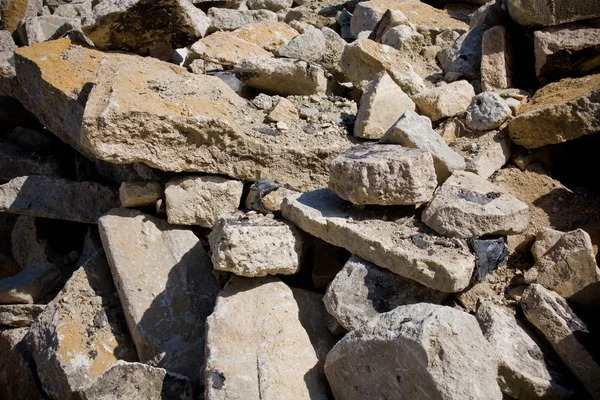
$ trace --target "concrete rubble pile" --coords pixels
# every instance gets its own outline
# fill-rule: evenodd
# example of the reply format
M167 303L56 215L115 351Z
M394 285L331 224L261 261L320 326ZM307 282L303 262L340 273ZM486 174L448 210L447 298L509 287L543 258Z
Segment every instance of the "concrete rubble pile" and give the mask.
M600 399L600 268L600 181L597 176L600 142L600 2L587 0L227 0L0 0L0 400L438 399L531 400Z

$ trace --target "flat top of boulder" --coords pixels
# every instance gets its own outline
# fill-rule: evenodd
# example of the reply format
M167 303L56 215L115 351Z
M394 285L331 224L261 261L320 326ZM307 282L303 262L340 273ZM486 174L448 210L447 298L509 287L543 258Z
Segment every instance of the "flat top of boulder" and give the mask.
M461 29L466 32L469 28L468 24L453 17L445 10L440 10L418 0L372 0L363 4L380 8L385 10L389 9L402 11L411 24L435 27L441 29Z
M521 107L519 114L523 114L529 111L548 106L557 105L575 100L592 92L600 89L600 73L579 78L566 78L559 81L547 85L539 89L532 98L530 102Z

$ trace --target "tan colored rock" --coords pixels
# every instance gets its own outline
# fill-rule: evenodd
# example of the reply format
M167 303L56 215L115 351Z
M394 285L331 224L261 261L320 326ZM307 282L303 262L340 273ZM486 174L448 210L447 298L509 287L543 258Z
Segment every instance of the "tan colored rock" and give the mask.
M27 328L20 328L16 329L9 329L0 331L0 356L2 360L0 364L0 381L3 383L0 386L0 395L4 399L37 400L42 399L42 391L38 383L35 363L28 349L25 337L29 329Z
M412 99L415 103L420 113L426 115L433 121L437 121L449 117L453 117L466 111L475 94L473 87L468 81L462 80L424 91L413 96Z
M513 87L514 64L511 40L504 26L499 25L488 30L483 34L482 43L481 74L482 91L489 91Z
M554 246L560 239L565 233L560 231L545 227L536 234L535 242L531 248L531 252L536 262L540 260L548 250Z
M42 0L3 0L0 4L0 28L8 31L12 34L16 29L19 22L26 17L34 17L42 14L43 6Z
M0 280L0 304L31 304L39 302L49 294L56 291L60 284L60 272L58 268L55 264L46 264L24 270L15 275Z
M402 205L426 203L433 197L433 193L437 185L437 178L431 154L422 150L408 148L396 145L376 144L369 143L352 147L339 155L330 165L330 175L329 188L342 198L356 204L393 205Z
M595 18L600 16L600 4L594 1L580 0L510 0L506 2L508 10L512 19L521 25L528 26L553 26L575 21Z
M278 214L281 212L281 204L286 196L297 193L297 191L291 190L276 183L274 183L264 179L260 179L251 186L245 201L245 207L259 212L265 214L271 213Z
M122 182L119 191L119 195L121 207L129 207L133 208L138 207L150 207L154 206L157 200L164 198L165 194L164 185L159 182L154 182Z
M437 232L445 236L465 238L496 234L507 235L523 232L527 228L529 221L529 207L512 195L504 191L500 187L490 183L478 175L464 171L456 171L450 178L446 180L422 214L422 221Z
M103 216L99 221L100 233L130 332L141 362L188 376L192 383L197 382L204 357L205 320L212 310L219 288L213 276L210 261L198 239L191 230L172 227L164 221L133 210L120 209Z
M406 110L415 110L415 104L391 78L387 72L382 72L377 74L373 80L369 84L366 91L362 95L353 133L355 137L370 139L380 139Z
M477 174L483 178L487 179L500 169L510 160L512 143L505 129L499 131L477 132L471 132L455 139L450 146L450 148L465 158L465 170Z
M286 275L292 275L299 271L306 247L301 232L293 225L286 221L277 220L271 217L253 213L243 214L223 214L208 237L211 250L211 258L213 266L216 270L231 272L239 276L252 277L260 277L279 274Z
M203 59L207 56L208 62L217 62L229 67L237 64L247 57L257 56L258 57L272 57L271 53L256 44L250 43L228 32L216 32L196 42L190 47L190 52L185 63L190 63L196 59Z
M295 105L290 101L285 98L280 98L275 106L267 116L270 121L277 122L281 121L286 123L291 124L299 120L299 114L297 109Z
M207 321L207 350L205 382L207 400L236 398L245 399L306 399L327 397L327 385L323 370L325 356L335 342L326 328L326 314L319 295L301 290L293 290L276 278L249 279L233 276L220 295L214 311Z
M56 39L68 32L74 30L81 30L80 20L77 18L67 18L54 15L42 15L44 16L29 17L22 20L17 27L17 31L19 39L22 44L27 46L46 41Z
M401 25L408 25L410 24L407 18L402 11L390 9L386 10L377 23L377 25L373 28L372 33L370 37L377 42L381 42L383 35L389 30L393 28L397 27Z
M294 37L298 35L298 32L287 24L283 22L265 21L262 22L246 25L230 33L230 35L233 35L245 41L259 46L268 51L273 52L278 48L287 43Z
M594 357L586 348L587 344L585 337L591 335L586 324L580 319L562 297L538 284L532 284L523 294L521 301L521 306L527 318L545 337L567 367L582 384L593 398L598 398L600 394L600 367Z
M19 304L15 305L0 305L0 327L18 328L22 327L26 327L30 325L46 307L45 305L33 304Z
M197 225L208 228L212 228L221 213L236 211L240 203L243 190L243 182L216 176L191 176L174 178L167 183L165 191L166 201L166 211L169 223L176 225Z
M276 22L278 20L277 16L274 12L267 10L246 10L211 7L207 14L211 21L210 25L209 32L220 31L232 31L247 25L257 23L268 21Z
M334 78L340 82L346 82L347 78L343 73L340 65L340 61L344 50L347 44L345 40L341 38L337 32L327 27L322 27L321 31L325 37L326 45L325 53L318 61L327 71L334 76Z
M303 30L303 32L292 39L286 44L282 46L275 52L278 57L284 57L294 59L300 59L304 61L318 61L324 56L327 49L327 43L324 35L322 31L311 26L307 27L309 28Z
M374 209L364 210L351 206L329 190L321 189L309 193L290 196L285 199L282 208L283 216L308 233L336 246L342 247L366 260L406 278L414 280L428 287L444 292L457 292L469 285L475 260L464 241L457 239L444 239L428 229L416 220L410 209L403 207L387 207L383 210Z
M95 224L100 216L119 205L117 191L112 188L93 182L75 182L64 179L40 176L24 176L13 179L4 185L0 185L0 212L5 212L17 214L78 222Z
M54 398L79 400L81 392L120 359L131 361L137 360L136 350L128 334L121 329L123 314L119 303L115 296L115 290L106 257L103 250L99 250L86 264L76 271L61 291L32 325L28 337L29 345L37 366L41 382L45 392Z
M509 132L512 140L519 145L529 148L536 148L551 144L561 143L600 131L600 120L596 117L600 111L600 101L597 96L600 91L600 74L573 79L569 78L545 86L538 90L528 103L520 109L519 115L509 123Z

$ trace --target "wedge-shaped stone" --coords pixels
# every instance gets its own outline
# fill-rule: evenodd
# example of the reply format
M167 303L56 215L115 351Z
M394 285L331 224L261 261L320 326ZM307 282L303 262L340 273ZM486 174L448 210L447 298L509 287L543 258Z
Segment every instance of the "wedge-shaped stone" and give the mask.
M205 384L207 400L240 398L238 399L315 399L327 397L327 385L323 370L324 358L335 342L326 327L326 314L319 295L301 290L293 290L276 278L263 278L249 279L233 276L220 295L214 311L207 321L207 350Z
M240 204L244 185L243 182L216 176L192 176L175 178L168 182L165 189L166 201L166 211L169 223L177 225L197 225L207 228L212 228L221 213L235 211Z
M439 236L415 220L413 212L407 207L393 207L360 209L341 199L330 190L322 189L308 193L290 196L285 199L282 208L282 215L305 231L334 245L345 248L350 252L406 278L414 280L433 289L445 292L456 292L465 288L469 283L474 268L475 260L464 241L457 239L446 239Z
M558 25L570 22L600 17L600 3L595 1L581 0L507 0L507 7L512 18L521 25L530 26L549 26Z
M514 56L512 47L512 43L504 26L499 25L485 31L482 38L481 77L482 89L486 91L509 88L513 86L514 66Z
M328 312L348 331L357 329L379 314L391 311L399 306L423 302L440 304L449 294L430 289L411 280L402 277L380 268L354 255L337 274L327 289L323 301Z
M437 185L437 179L431 154L422 150L403 147L398 145L376 144L362 144L351 148L340 154L330 165L330 173L329 188L342 198L356 204L391 205L408 205L428 202L433 197L433 193Z
M536 148L551 144L561 143L600 131L600 120L597 116L600 112L600 74L575 79L567 78L543 87L537 91L528 104L520 108L518 116L509 122L509 132L512 140L519 145L529 148Z
M279 274L290 275L299 271L304 252L304 241L301 232L293 225L286 221L275 220L272 216L265 216L258 214L239 214L223 214L209 236L213 267L218 270L231 272L237 275L249 277L259 277Z
M504 393L518 399L550 398L555 399L567 399L574 398L575 394L573 390L565 379L564 372L559 369L556 362L546 349L541 347L535 333L524 324L516 319L514 315L509 310L490 301L485 301L478 306L476 316L484 336L492 346L499 358L499 385Z
M14 305L0 305L0 327L4 327L17 328L30 326L33 321L42 313L46 306L37 304L18 304Z
M422 214L423 222L444 236L466 238L493 234L508 235L522 232L527 228L529 221L529 207L524 203L494 184L490 183L480 176L470 172L456 171L441 187Z
M159 400L193 400L193 395L189 380L185 376L169 372L162 368L156 368L145 364L134 362L119 361L114 364L90 386L82 391L82 400L107 400L130 399Z
M327 43L323 32L313 27L310 27L301 34L295 37L286 44L279 48L276 53L277 56L295 59L301 59L307 61L318 61L324 55L327 50Z
M421 92L411 98L413 100L421 113L432 119L432 121L437 121L444 118L455 116L466 111L475 94L473 87L468 81L462 80Z
M199 9L193 6L191 0L162 0L158 1L150 0L109 0L100 2L93 8L93 12L83 21L83 30L86 35L99 49L128 51L142 55L155 57L164 60L169 60L174 50L185 46L206 34L210 24L210 19Z
M0 330L0 356L2 360L0 364L0 395L4 399L35 400L40 400L42 397L42 389L39 387L35 363L28 349L25 337L29 329L27 328Z
M207 63L215 61L227 64L235 65L248 57L256 56L261 57L270 57L272 54L258 45L248 42L228 32L216 32L196 42L190 47L190 51L185 63L188 63L196 59L203 59L207 56Z
M7 278L0 280L0 304L32 304L44 299L45 296L58 289L60 282L60 272L55 264L47 264L27 269Z
M357 115L353 133L355 137L370 139L380 139L407 109L414 111L416 107L414 103L408 96L391 78L387 72L381 72L370 82L366 91L361 97L359 110Z
M293 38L298 35L298 31L292 28L287 24L283 22L267 21L246 25L230 33L230 34L248 42L258 45L268 51L273 52Z
M380 141L380 143L389 144L398 144L407 147L420 149L429 152L433 157L436 174L439 183L444 181L456 170L460 170L465 168L465 161L463 157L451 149L437 132L414 111L407 110L402 116L386 133Z
M600 367L592 354L585 348L590 345L585 341L592 336L587 326L575 313L562 297L538 284L532 284L524 292L521 299L521 305L528 320L542 333L565 364L582 384L593 398L600 398Z
M120 305L115 295L115 290L106 257L103 250L99 250L86 264L76 271L61 291L31 326L28 338L31 351L36 363L44 391L53 398L78 400L82 390L88 386L120 359L135 361L137 357L135 348L128 334L121 329L123 315Z
M349 333L334 347L327 357L325 370L335 398L350 400L370 398L396 398L400 392L416 398L457 399L502 399L502 394L497 383L497 369L495 355L483 336L475 318L467 313L448 307L423 303L401 306L389 312L376 316L360 328Z
M0 185L0 211L9 213L86 223L95 224L100 216L119 205L118 194L117 190L94 182L75 182L63 179L41 176L24 176L13 179L4 185Z
M127 322L141 362L188 376L192 382L197 382L204 357L205 319L212 311L219 288L213 276L210 261L198 239L191 230L172 227L164 221L133 210L120 209L103 216L99 221L100 233Z

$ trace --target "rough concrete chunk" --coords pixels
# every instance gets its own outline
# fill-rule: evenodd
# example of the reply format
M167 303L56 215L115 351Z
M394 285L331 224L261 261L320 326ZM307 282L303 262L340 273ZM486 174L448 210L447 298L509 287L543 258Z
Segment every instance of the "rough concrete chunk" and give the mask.
M278 20L277 16L274 12L267 10L238 10L212 7L207 14L210 19L210 31L232 31L250 24L270 21L275 22Z
M509 123L509 130L511 138L515 143L528 148L536 148L551 144L561 143L600 131L600 121L597 117L600 112L600 73L576 79L567 78L558 82L552 83L538 90L528 103L520 109L519 115Z
M600 17L600 3L595 1L581 0L508 0L507 3L508 10L512 19L521 25L530 26L549 26L558 25L570 22Z
M413 100L421 113L432 119L432 121L437 121L444 118L455 116L466 111L475 94L473 87L468 81L462 80L421 92L411 98Z
M245 214L239 214L223 215L219 220L209 236L209 241L212 253L211 258L214 269L232 272L237 275L249 277L258 277L277 274L290 275L299 271L304 251L304 241L300 231L294 226L286 221L275 220L274 218L253 213Z
M155 205L156 201L165 197L164 185L159 182L122 182L119 191L119 195L121 207L151 207Z
M562 297L538 284L531 284L522 295L521 305L527 318L545 337L565 364L582 384L593 398L600 398L600 367L594 357L586 348L586 337L591 337L586 324L577 316Z
M198 176L194 177L181 177L175 178L168 182L165 189L166 203L166 211L169 223L177 225L197 225L208 228L212 228L221 213L236 211L240 203L243 190L243 182L216 176Z
M39 385L37 376L35 363L27 347L25 336L28 332L28 328L19 328L0 331L0 356L2 360L0 364L0 395L4 399L35 400L40 400L42 397L42 391Z
M247 42L255 44L263 48L268 51L273 52L293 38L298 35L298 32L287 24L283 22L267 21L246 25L230 33L231 34Z
M502 167L510 160L512 143L506 130L499 131L477 132L470 132L455 139L449 147L465 158L465 170L477 174L486 180Z
M524 203L495 185L490 183L483 178L470 172L457 171L443 184L422 214L423 222L439 233L446 236L466 238L494 234L508 235L522 232L527 228L529 221L529 207Z
M549 249L553 247L564 234L563 232L549 228L544 228L536 234L535 241L531 248L531 252L536 262L540 260Z
M558 239L537 261L533 268L525 271L525 280L529 283L537 283L556 292L562 297L578 303L586 302L588 295L585 291L591 289L593 285L600 281L600 270L597 265L590 237L584 230L578 229L563 234Z
M387 313L376 316L360 328L347 334L331 351L326 360L325 371L335 397L349 400L369 398L396 398L399 393L408 393L415 398L460 399L502 399L502 394L497 383L497 369L495 355L483 336L475 318L467 313L452 308L424 303L401 306Z
M82 391L82 400L120 400L133 399L156 400L193 400L193 395L189 380L182 375L171 373L162 368L156 368L145 364L134 362L119 361L114 364L90 386Z
M438 304L446 298L447 294L430 289L415 282L380 268L354 255L337 274L329 286L323 300L328 312L348 331L358 329L376 315L390 311L399 306L424 302Z
M0 327L18 328L22 327L26 327L30 325L46 307L45 305L31 304L19 304L15 305L0 305Z
M492 130L500 127L505 121L511 117L512 112L506 101L495 92L483 92L474 97L467 109L466 119L466 123L469 128L480 131Z
M380 141L380 143L389 144L398 144L407 147L420 149L431 153L433 157L435 170L437 175L438 182L440 183L447 179L455 170L460 170L465 168L465 162L463 157L455 152L448 146L440 135L431 128L423 119L423 118L413 111L407 110L402 116L386 133Z
M94 182L75 182L63 179L41 176L24 176L13 179L4 185L0 185L0 211L9 213L94 224L100 216L119 205L117 190Z
M120 209L103 216L99 221L100 233L129 329L136 347L140 361L188 376L192 382L197 381L204 357L204 332L205 320L212 310L219 288L213 276L210 261L197 237L189 230L172 227L164 221L133 210Z
M562 375L564 372L557 369L556 364L552 362L552 355L542 349L535 338L535 333L515 318L511 311L490 301L485 301L478 307L476 316L484 336L492 346L499 358L499 385L504 393L518 399L548 398L557 399L565 399L574 398L575 394Z
M387 72L381 72L370 82L367 89L361 97L359 111L357 115L353 133L355 137L370 139L380 139L407 109L414 111L416 107L414 103L408 96L393 80Z
M321 189L309 193L290 196L285 199L282 208L282 215L303 230L336 246L342 247L366 260L406 278L414 280L433 289L445 292L456 292L465 288L469 283L473 270L475 261L465 242L457 239L445 239L428 230L421 224L414 220L412 212L404 207L369 208L363 211L349 204L327 189Z
M326 314L319 295L301 290L293 290L276 278L264 278L250 279L233 276L220 295L214 311L207 321L206 400L238 398L243 399L312 399L327 398L327 385L323 370L325 356L335 342L326 328Z
M55 264L47 264L27 269L7 278L0 280L0 304L32 304L44 299L44 297L57 289L60 283L60 272Z
M416 55L420 54L421 50L424 46L425 40L423 36L411 27L406 25L399 25L388 30L381 38L381 43L388 45L400 51Z
M190 52L186 59L186 65L197 59L208 58L207 62L216 61L222 63L235 65L248 57L255 56L270 57L272 54L257 45L246 41L228 32L216 32L194 43L190 48Z
M513 73L514 75L513 54L510 39L504 26L496 26L484 32L482 39L481 78L482 90L487 91L509 88L513 86Z
M28 338L31 351L36 363L44 391L52 397L77 400L82 390L96 380L112 365L120 359L135 361L137 357L134 346L128 334L121 329L123 314L115 292L107 260L103 250L99 250L85 265L76 271L61 291L31 326Z
M342 198L356 204L393 205L403 205L424 203L430 200L437 185L437 179L431 154L423 150L407 148L398 145L376 144L362 144L351 148L340 154L330 165L330 173L329 188Z
M295 105L290 101L285 98L280 98L276 105L272 109L267 116L270 121L277 122L283 122L291 124L299 120L299 114L297 109Z
M318 29L311 27L301 34L295 37L286 44L279 48L276 53L277 56L295 59L301 59L305 61L317 61L324 55L327 49L327 43L324 34Z

